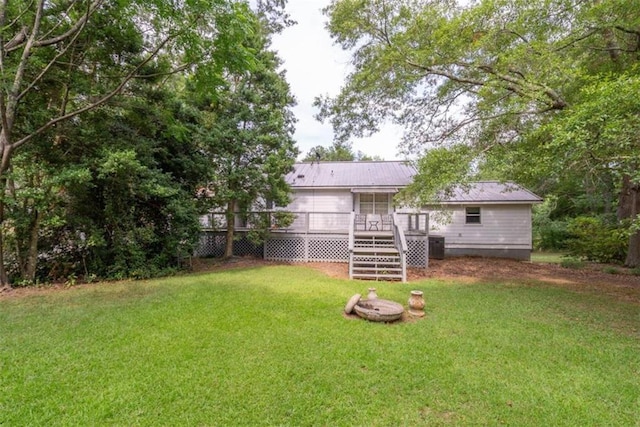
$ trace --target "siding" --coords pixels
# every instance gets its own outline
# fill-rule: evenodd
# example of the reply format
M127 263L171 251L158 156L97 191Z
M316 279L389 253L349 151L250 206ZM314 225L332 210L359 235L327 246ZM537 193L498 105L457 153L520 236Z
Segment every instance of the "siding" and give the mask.
M326 232L347 232L349 225L350 213L353 209L353 196L350 190L298 190L294 193L292 202L286 208L286 210L300 213L291 226L292 229L302 230L306 229L311 231ZM337 213L334 215L327 215L327 213ZM315 215L313 213L324 213Z
M353 209L353 197L350 190L298 190L294 192L292 202L286 209L290 211L303 212L351 212Z
M465 224L465 206L451 206L452 214L450 223L444 224L438 224L436 219L432 218L431 223L432 229L431 234L445 237L445 247L451 249L458 248L503 249L511 248L516 249L532 249L531 205L526 205L481 205L481 224Z

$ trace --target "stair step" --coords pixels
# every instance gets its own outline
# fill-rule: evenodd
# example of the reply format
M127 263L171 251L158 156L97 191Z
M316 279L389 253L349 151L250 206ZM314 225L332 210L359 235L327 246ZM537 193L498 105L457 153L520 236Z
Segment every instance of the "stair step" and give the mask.
M391 266L398 266L401 264L396 260L386 260L382 261L378 260L379 261L363 260L354 260L353 264L355 265L362 266L384 266L382 265Z
M387 274L389 275L371 274L357 274L353 273L353 278L365 278L384 279L388 279L393 278L402 280L402 275L395 275Z
M401 268L382 268L374 269L367 267L358 267L354 266L352 269L353 274L371 274L388 275L394 273L399 274L403 273Z
M355 252L362 253L395 253L397 254L398 252L396 248L380 247L361 247L357 248L354 248L354 254Z

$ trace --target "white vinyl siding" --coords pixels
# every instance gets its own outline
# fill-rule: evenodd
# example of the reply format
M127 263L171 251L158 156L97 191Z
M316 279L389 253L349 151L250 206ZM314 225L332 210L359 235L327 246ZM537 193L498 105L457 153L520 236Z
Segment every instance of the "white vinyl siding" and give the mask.
M299 190L294 193L292 202L287 206L286 210L293 212L298 213L298 217L294 221L291 228L315 230L321 232L338 231L343 231L348 230L348 225L350 217L350 213L353 209L353 196L350 190ZM332 216L328 213L336 213Z
M431 234L445 237L445 247L450 248L470 248L503 249L509 248L528 249L532 248L531 236L532 232L531 221L531 205L483 205L481 211L481 224L467 224L466 208L462 206L451 206L452 214L449 223L437 225L432 217L432 226L436 225L436 229L431 231Z

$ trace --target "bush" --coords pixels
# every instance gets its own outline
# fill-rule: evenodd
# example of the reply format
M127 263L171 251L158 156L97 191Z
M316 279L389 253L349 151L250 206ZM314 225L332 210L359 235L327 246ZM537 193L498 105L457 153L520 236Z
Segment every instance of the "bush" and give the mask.
M535 250L542 250L559 251L566 250L566 241L569 237L567 229L567 221L560 219L552 219L552 214L556 208L558 196L548 195L542 204L534 206L532 219L533 229L533 245Z
M569 221L567 229L570 237L566 242L568 251L571 256L592 261L606 263L619 263L623 262L625 258L629 233L628 229L617 225L609 224L601 218L595 217L578 217Z
M559 251L566 250L567 246L566 241L569 239L570 235L567 230L568 224L566 220L549 220L542 223L534 224L533 237L534 250Z

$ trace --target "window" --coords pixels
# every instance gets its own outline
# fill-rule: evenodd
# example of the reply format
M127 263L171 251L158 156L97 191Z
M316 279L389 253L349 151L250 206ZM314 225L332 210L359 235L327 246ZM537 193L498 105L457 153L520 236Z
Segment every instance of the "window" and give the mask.
M365 214L389 214L389 194L385 193L361 193L360 196L360 213Z
M480 207L466 207L466 219L465 223L468 224L481 224L481 211Z

